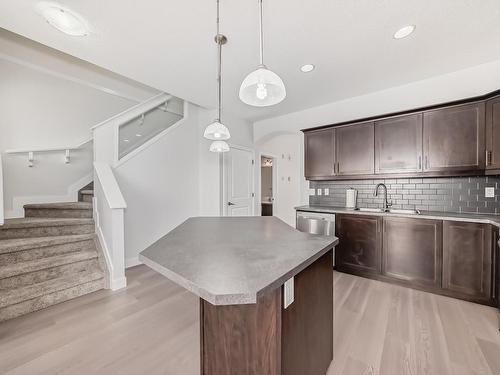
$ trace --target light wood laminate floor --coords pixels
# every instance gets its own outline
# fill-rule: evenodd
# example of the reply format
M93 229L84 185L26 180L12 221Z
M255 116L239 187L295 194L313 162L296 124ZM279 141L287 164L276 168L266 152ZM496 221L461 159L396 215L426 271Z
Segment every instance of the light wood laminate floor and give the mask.
M198 299L144 266L140 266L127 270L129 287L119 292L102 291L0 324L0 374L86 374L98 374L199 375L199 346ZM497 329L497 317L495 309L344 274L335 273L335 359L327 375L421 375L496 375L500 374L500 334Z

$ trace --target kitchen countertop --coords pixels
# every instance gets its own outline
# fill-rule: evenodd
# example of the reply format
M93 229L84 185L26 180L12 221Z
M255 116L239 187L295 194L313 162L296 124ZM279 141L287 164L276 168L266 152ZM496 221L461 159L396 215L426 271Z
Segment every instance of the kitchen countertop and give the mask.
M467 213L436 212L434 211L421 211L421 214L388 213L380 212L371 212L355 210L342 207L320 206L314 206L306 205L304 206L294 207L298 211L329 213L339 213L360 215L381 216L397 217L418 218L422 219L445 220L453 221L472 222L491 224L500 228L500 215L477 214Z
M313 263L330 250L338 243L338 238L313 235L298 231L275 217L199 217L188 219L154 244L140 253L139 258L145 264L201 298L215 305L251 304L256 303L259 296L278 287Z

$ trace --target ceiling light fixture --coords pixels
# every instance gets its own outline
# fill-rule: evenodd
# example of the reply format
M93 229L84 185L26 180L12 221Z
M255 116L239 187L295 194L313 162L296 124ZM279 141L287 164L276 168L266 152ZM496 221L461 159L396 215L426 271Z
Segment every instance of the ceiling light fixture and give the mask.
M214 122L207 126L204 133L204 137L213 141L210 147L210 151L215 152L225 152L229 151L229 145L224 141L230 138L230 133L227 127L221 123L222 79L222 46L227 43L227 37L220 33L220 7L219 0L217 0L217 35L215 36L215 40L218 50L218 63L217 86L217 95L218 107L217 118Z
M260 39L260 63L257 69L246 76L241 85L239 93L239 96L242 102L252 106L261 107L271 106L279 103L285 99L286 95L286 88L281 78L275 73L270 70L264 65L263 42L263 7L262 0L259 0L259 17Z
M304 65L299 69L303 72L306 73L313 71L315 68L316 67L312 64L306 64Z
M71 36L85 36L89 35L89 26L85 19L77 13L68 8L55 3L43 1L37 4L36 8L38 12L51 26L64 33Z
M410 35L415 31L416 27L415 25L408 25L406 26L405 26L396 31L393 37L396 39L402 39L407 37Z

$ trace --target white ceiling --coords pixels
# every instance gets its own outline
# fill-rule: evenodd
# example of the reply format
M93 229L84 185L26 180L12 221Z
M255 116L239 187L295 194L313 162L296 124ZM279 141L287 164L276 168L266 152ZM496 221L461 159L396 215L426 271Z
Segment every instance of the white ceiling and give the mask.
M288 95L284 102L272 108L251 108L239 102L238 93L240 82L258 63L258 37L257 0L221 0L221 31L228 36L229 42L224 49L224 108L232 113L251 120L266 118L399 85L491 61L500 59L500 0L264 0L266 56L267 66L281 75L287 86ZM215 34L215 0L63 0L59 1L82 15L93 25L94 33L86 38L68 37L51 27L33 11L35 0L1 0L0 5L0 27L7 29L130 78L206 107L215 107L216 44L212 41ZM397 29L406 24L417 24L417 31L407 39L396 41L391 37ZM303 74L299 69L304 63L314 63L317 68L313 73Z

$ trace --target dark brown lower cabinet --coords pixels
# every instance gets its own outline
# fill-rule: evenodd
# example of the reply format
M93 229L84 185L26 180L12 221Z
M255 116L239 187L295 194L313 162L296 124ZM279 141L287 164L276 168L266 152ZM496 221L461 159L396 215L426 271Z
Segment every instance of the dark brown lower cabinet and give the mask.
M483 300L487 301L492 299L492 273L493 269L492 230L491 225L485 224L445 221L443 225L443 289L450 291L458 296L462 296L467 299L479 300Z
M368 274L380 274L381 270L382 228L382 217L359 215L352 215L347 214L336 216L336 234L339 239L339 243L336 248L335 252L336 256L336 269L350 271L355 273Z
M386 276L416 285L425 286L433 288L440 288L441 284L442 266L442 221L422 219L415 219L392 217L394 218L384 218L383 249L382 274Z
M497 243L499 230L488 224L453 221L430 220L418 218L382 217L354 214L338 214L336 218L336 236L340 239L336 249L336 270L431 292L485 304L500 306L500 248Z

